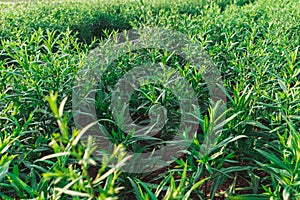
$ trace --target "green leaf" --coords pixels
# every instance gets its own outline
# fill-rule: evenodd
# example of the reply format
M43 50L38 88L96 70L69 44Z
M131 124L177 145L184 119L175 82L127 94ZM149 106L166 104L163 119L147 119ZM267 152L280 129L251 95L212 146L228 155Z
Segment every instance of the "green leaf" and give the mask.
M244 123L250 125L258 127L265 130L269 130L271 129L267 127L261 123L257 121L251 120L247 120L249 121L245 121Z
M152 200L157 200L157 198L149 188L146 184L138 179L136 181L145 189L147 193L150 197Z
M234 167L223 168L219 170L218 171L223 174L226 174L238 171L243 171L251 169L251 166L232 166Z
M240 195L230 196L229 195L228 200L268 200L271 198L267 195L259 194L248 194L246 195Z
M193 190L197 189L199 187L207 180L209 180L210 177L209 177L202 179L193 185L189 191L187 192L186 193L184 197L183 196L183 200L188 200L188 199L190 196Z
M44 161L49 159L54 158L65 156L67 156L71 154L70 152L61 152L59 153L51 154L43 157L43 158L36 160L36 162L39 161Z
M136 196L135 197L139 200L144 198L142 198L142 194L143 194L141 189L139 185L133 180L129 177L126 178L129 179L130 182L132 186L134 191L132 192L134 192Z
M11 173L7 173L8 176L12 184L13 183L21 192L24 191L24 190L28 192L29 195L30 193L30 196L34 196L35 192L33 189L24 182L18 177Z
M287 94L287 88L285 84L282 80L279 79L278 82L280 86L283 91L283 92Z
M1 165L0 168L0 182L7 173L9 168L10 161L6 161L8 162L3 162L5 163Z
M279 158L274 155L271 154L259 149L256 149L256 151L257 151L261 154L266 158L269 160L275 165L279 168L283 169L287 169L285 170L289 171L291 170L286 166L286 164L282 162Z
M86 197L90 197L91 195L89 194L76 191L66 189L56 188L54 189L56 190L60 193L69 194L67 195L73 196Z

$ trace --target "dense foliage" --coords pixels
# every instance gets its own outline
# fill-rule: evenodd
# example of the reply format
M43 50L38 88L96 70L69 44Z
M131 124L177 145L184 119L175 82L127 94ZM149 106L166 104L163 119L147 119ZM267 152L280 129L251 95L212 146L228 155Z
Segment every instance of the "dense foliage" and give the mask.
M52 1L20 2L1 4L0 59L0 199L7 199L146 199L300 199L300 57L298 51L300 44L300 3L296 0L245 0L161 1L157 0L141 1L118 0L111 1L97 0L75 1ZM174 162L171 166L152 173L134 174L122 172L121 167L129 158L123 150L127 148L139 148L139 142L125 134L109 122L103 123L111 132L111 140L116 143L114 154L100 161L93 157L92 139L87 143L82 143L79 139L85 132L75 129L72 114L72 92L75 76L83 65L89 51L102 44L104 39L121 31L145 26L166 28L179 31L187 35L204 49L221 71L223 82L222 88L227 98L226 117L221 136L210 152L201 155L201 143L204 135L216 125L214 117L216 105L209 105L201 75L181 66L189 66L174 57L170 61L192 84L203 107L199 116L200 127L199 134L184 156ZM161 52L156 50L134 55L133 60L128 54L121 57L116 65L111 67L103 79L105 95L110 96L109 88L129 69L149 59L162 63L170 56L170 52ZM131 100L132 108L142 107L135 115L147 112L152 102L159 98L157 86L141 87L142 93L134 93ZM110 101L98 96L98 117L112 120L112 115L109 110ZM175 109L176 99L168 92L164 101L170 110ZM176 119L168 124L177 125ZM117 159L118 163L114 165L111 161Z

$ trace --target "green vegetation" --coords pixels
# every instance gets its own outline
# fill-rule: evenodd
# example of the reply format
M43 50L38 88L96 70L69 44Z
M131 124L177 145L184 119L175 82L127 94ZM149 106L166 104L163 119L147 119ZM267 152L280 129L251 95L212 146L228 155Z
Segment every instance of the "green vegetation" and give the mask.
M1 3L0 59L0 199L201 199L274 199L295 200L300 199L300 58L298 51L300 44L300 3L296 0L244 0L162 1L156 0L132 1L118 0L111 1L97 0L73 1L48 1L24 2L8 4ZM147 60L167 64L177 69L191 84L195 90L201 107L198 118L200 126L198 135L183 157L179 158L171 165L156 172L140 174L126 173L120 169L129 158L124 149L141 149L141 143L138 139L125 134L109 120L113 119L109 106L110 88L130 69ZM205 135L215 128L215 111L218 105L211 105L200 72L195 72L184 62L170 52L162 52L154 50L125 55L109 68L102 78L104 96L98 95L96 105L99 119L108 119L103 124L110 132L110 139L116 143L113 155L99 160L91 155L94 150L91 137L86 144L79 140L85 130L75 130L72 112L72 90L77 73L82 67L89 51L102 44L104 39L121 31L145 26L166 28L179 31L187 35L208 53L222 74L223 84L222 88L226 94L227 104L226 117L221 136L211 150L205 153L201 152L201 144ZM140 91L133 94L131 101L134 116L143 118L143 113L148 112L153 102L159 101L167 107L172 117L167 126L172 130L178 125L177 100L170 91L166 91L166 97L160 101L161 86L145 85ZM161 134L162 139L168 137L167 130ZM150 148L146 142L143 147Z

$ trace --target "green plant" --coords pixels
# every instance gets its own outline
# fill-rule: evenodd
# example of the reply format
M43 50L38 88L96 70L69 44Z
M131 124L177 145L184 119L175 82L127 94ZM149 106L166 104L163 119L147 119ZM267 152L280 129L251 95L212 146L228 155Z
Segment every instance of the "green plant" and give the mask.
M69 2L47 1L1 4L0 61L0 199L56 198L69 199L71 194L77 195L76 199L87 198L137 198L141 199L182 198L215 199L219 198L238 199L299 199L299 117L300 109L299 76L299 49L300 33L299 20L300 12L298 0L273 0L201 1L160 1L156 0L142 1L120 1L90 0L83 2L75 1ZM96 101L99 120L106 121L104 125L109 131L111 141L116 144L123 144L124 149L117 145L115 152L122 154L130 148L136 151L151 150L153 141L147 143L148 137L132 137L126 134L114 123L106 122L113 119L109 109L111 91L118 79L131 69L148 61L171 66L180 72L189 82L197 93L200 109L197 116L200 126L192 144L183 156L167 167L152 173L139 174L121 173L119 166L109 164L112 158L108 157L101 161L92 157L93 147L88 139L84 145L79 139L82 132L75 130L71 111L71 102L62 98L71 94L75 76L85 63L86 57L91 49L103 43L103 39L124 29L141 28L147 26L171 29L184 33L194 42L200 45L211 58L222 74L223 85L219 85L226 95L227 103L223 113L226 119L221 130L213 116L216 107L210 101L202 74L194 71L190 65L171 52L165 52L152 49L123 55L108 67L102 78L104 96L98 95ZM169 139L167 133L178 124L179 113L177 107L178 101L170 90L166 90L159 84L148 84L136 90L130 101L131 115L140 123L146 123L150 106L158 102L164 104L169 110L169 121L162 138ZM202 142L214 129L222 133L213 140L208 151L203 151ZM51 90L60 95L50 97L51 109L44 97L48 95ZM54 103L56 99L62 102L61 109ZM55 111L55 119L51 110ZM91 178L91 172L96 169Z
M264 157L272 163L262 163L258 161L257 162L263 169L271 175L271 182L270 186L263 186L267 193L270 195L272 199L282 199L286 200L291 199L299 199L300 183L299 185L300 176L299 178L300 170L299 172L300 152L300 148L299 143L300 135L296 128L295 124L289 119L283 115L285 121L288 128L283 134L277 133L280 140L280 143L273 144L269 145L272 151L267 151L260 149L256 150ZM272 153L275 152L276 154Z
M92 127L95 124L91 124L79 131L75 130L70 134L67 127L67 115L62 112L67 99L65 97L58 109L56 104L57 94L52 94L47 99L54 115L58 122L61 134L55 133L50 144L54 151L54 153L37 160L36 163L42 162L51 163L51 167L47 172L43 174L43 183L47 183L47 189L48 193L39 197L43 199L44 197L56 199L70 197L80 199L86 198L89 199L108 199L106 198L116 199L116 195L123 187L116 187L115 183L120 173L120 169L129 157L125 155L122 145L116 146L110 157L102 157L101 166L96 174L91 175L89 171L91 166L95 166L97 165L96 161L92 158L92 154L95 148L92 146L93 140L92 138L88 138L86 145L82 146L79 142L85 131ZM113 164L113 159L117 159L117 163Z

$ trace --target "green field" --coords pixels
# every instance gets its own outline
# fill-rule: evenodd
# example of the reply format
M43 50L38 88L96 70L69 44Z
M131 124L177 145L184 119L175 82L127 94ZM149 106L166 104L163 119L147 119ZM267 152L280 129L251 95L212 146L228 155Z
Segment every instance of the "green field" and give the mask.
M0 32L0 199L166 199L234 199L254 200L267 199L300 200L300 4L298 0L176 0L172 1L148 0L80 0L60 1L0 1ZM81 140L87 128L79 129L73 117L74 111L74 88L78 77L84 68L92 50L99 48L107 49L107 39L132 29L143 30L150 27L171 30L184 35L210 57L222 80L218 87L226 98L226 106L221 108L220 104L212 99L203 74L180 56L173 52L150 48L123 54L108 64L99 80L94 102L97 118L106 130L107 137L115 145L112 153L99 159L95 154L94 138ZM180 157L174 158L174 162L158 170L141 173L123 171L124 167L132 158L127 152L150 152L158 149L177 135L185 137L185 132L180 131L180 119L183 115L178 107L182 106L174 91L161 85L148 83L142 86L131 95L128 105L131 117L139 124L149 123L152 105L164 105L167 113L167 121L160 133L154 137L126 133L115 119L111 97L114 97L113 89L121 78L143 63L159 63L174 69L184 78L194 91L199 108L194 116L199 126L188 146ZM219 132L207 150L203 151L203 144L210 134ZM218 118L220 110L224 120ZM122 114L121 121L127 119ZM155 158L149 160L155 163Z

